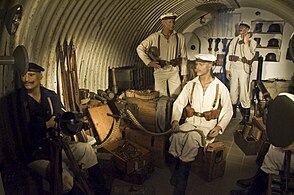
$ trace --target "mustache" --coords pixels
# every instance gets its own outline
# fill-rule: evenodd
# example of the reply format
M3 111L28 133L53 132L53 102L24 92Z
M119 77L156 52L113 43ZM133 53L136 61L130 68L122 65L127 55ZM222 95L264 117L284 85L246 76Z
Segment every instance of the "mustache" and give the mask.
M33 84L35 82L33 81L28 81L24 82L24 84Z

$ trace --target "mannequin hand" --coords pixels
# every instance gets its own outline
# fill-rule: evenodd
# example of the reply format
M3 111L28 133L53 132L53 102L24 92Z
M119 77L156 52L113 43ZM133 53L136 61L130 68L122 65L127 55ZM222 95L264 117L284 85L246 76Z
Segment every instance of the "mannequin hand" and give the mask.
M150 67L156 68L160 68L161 67L157 61L152 61L147 65Z
M183 88L184 86L187 82L187 75L183 75L182 84L181 82L182 86Z
M248 44L249 42L250 34L248 33L244 35L243 39L245 44Z
M211 129L207 136L207 139L211 138L215 138L218 134L219 135L220 130L221 132L221 127L219 126L214 127L212 130Z
M176 120L175 119L172 123L172 128L173 132L179 132L180 128L179 130L179 122Z
M228 71L227 69L226 74L226 78L229 80L231 80L231 71Z
M54 128L56 125L55 116L52 116L46 123L46 127L47 129L50 128Z

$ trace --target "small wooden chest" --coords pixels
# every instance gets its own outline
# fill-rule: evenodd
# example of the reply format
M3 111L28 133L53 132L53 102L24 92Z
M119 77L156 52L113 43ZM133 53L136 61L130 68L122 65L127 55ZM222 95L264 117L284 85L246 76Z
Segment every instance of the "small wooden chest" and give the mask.
M132 129L128 127L127 126L124 130L126 139L134 142L146 148L152 152L152 157L154 165L158 167L163 167L165 164L165 158L167 150L166 147L167 147L166 142L168 141L166 137L167 136L157 136L151 135L141 130L136 129Z
M113 154L113 160L116 167L121 171L127 174L143 169L144 167L151 163L151 152L145 148L135 143L128 140L121 140L114 142L107 145L104 148L108 151Z

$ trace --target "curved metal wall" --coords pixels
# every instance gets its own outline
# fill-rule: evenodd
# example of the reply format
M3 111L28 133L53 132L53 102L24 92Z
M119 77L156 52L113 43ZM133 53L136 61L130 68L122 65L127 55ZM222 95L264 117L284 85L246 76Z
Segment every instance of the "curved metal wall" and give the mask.
M176 29L181 32L206 12L201 10L197 10L198 6L207 1L197 0L148 0L61 0L28 0L24 1L15 1L14 3L22 3L24 12L22 20L16 35L10 37L4 28L0 32L1 38L0 51L3 55L5 44L9 45L5 52L11 53L17 45L22 44L27 48L30 60L40 64L47 69L44 78L44 85L52 89L56 89L56 45L59 40L62 44L65 40L69 43L72 40L76 49L78 68L79 84L81 88L89 88L92 92L100 88L104 89L108 87L108 68L113 67L136 66L142 65L135 51L138 44L151 33L160 29L161 25L159 18L162 13L170 11L176 12L179 16L176 25ZM284 10L277 10L277 1L273 0L258 1L239 0L240 6L259 7L276 12L276 14L287 19L290 24L294 24L293 4L289 4L290 0L284 1L285 5L279 6ZM232 0L212 0L232 8L237 8L238 4ZM3 79L2 84L6 82L11 83L14 77L11 72L11 68L7 68L1 72L4 74L8 71L11 78L9 82ZM7 3L0 4L3 6L11 6L11 0L3 0ZM214 8L208 6L209 10ZM6 83L5 86L12 85Z

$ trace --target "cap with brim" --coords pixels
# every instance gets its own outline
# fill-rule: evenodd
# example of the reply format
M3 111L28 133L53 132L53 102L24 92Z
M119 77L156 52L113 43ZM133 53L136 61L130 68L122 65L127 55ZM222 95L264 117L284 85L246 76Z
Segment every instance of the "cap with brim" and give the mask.
M251 28L250 24L247 23L242 21L242 22L239 23L239 26L245 26L250 29Z
M28 71L33 72L40 72L44 71L44 68L34 63L29 63L29 66Z
M196 61L199 61L212 62L216 61L217 58L212 54L197 54L195 55Z
M173 13L169 12L171 13L166 13L160 16L161 21L162 20L167 19L176 19L178 15L174 13Z

